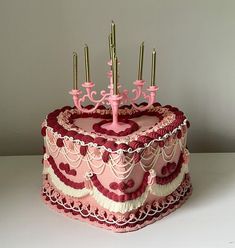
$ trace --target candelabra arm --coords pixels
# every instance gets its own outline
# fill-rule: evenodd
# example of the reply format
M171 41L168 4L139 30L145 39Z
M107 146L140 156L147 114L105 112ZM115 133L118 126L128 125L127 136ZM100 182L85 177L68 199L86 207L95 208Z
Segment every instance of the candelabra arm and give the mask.
M86 94L81 99L81 103L85 101L87 97L91 102L95 103L99 103L103 101L104 101L105 98L110 95L108 92L107 94L105 90L102 90L100 93L102 97L101 99L95 99L94 96L98 94L97 93L96 91L92 91L92 88L96 85L92 82L86 82L81 85L86 89Z
M144 85L145 81L143 80L136 80L133 84L137 87L131 91L135 94L135 97L130 100L135 101L137 100L141 97L142 93L142 89Z
M107 99L110 95L110 93L106 93L104 90L100 92L102 97L98 100L94 99L94 97L92 96L96 95L96 93L95 91L91 91L91 89L94 85L95 84L91 82L87 82L82 85L82 86L86 88L86 90L87 94L86 94L81 97L79 97L82 93L82 91L73 89L70 93L73 97L73 100L74 104L77 108L79 110L82 112L87 113L91 113L97 109L102 102L107 101ZM88 109L82 106L82 102L83 103L87 100L85 99L89 99L91 102L95 103L95 106L90 109Z
M136 88L132 90L132 92L134 95L134 97L132 98L128 97L129 91L127 89L123 90L122 94L123 98L123 101L129 102L127 101L134 102L136 101L141 97L142 93L142 89L144 85L145 81L141 80L137 80L132 84L134 84Z
M156 93L158 89L158 87L156 86L149 86L147 90L150 92L148 95L142 92L141 92L145 100L146 99L148 103L146 106L142 106L142 107L136 105L135 101L134 99L136 98L130 99L129 99L132 106L136 109L140 111L142 111L146 110L155 102L156 98Z

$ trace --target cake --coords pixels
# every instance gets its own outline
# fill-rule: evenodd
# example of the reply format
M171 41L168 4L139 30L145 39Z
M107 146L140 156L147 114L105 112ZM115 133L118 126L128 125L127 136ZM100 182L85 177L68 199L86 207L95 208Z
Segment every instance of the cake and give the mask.
M120 86L113 77L115 65L109 74L110 78L110 92L105 100L95 101L95 105L81 105L85 99L80 96L81 92L75 86L72 92L75 107L66 106L49 113L42 124L41 131L44 141L42 197L46 204L58 212L75 219L117 232L125 232L137 230L162 218L180 207L190 195L192 190L188 166L189 162L189 152L186 145L189 122L183 112L177 108L169 105L163 106L155 100L156 87L153 82L149 88L151 99L142 94L147 101L140 104L134 104L132 100L130 105L122 104L123 99L129 99L125 90L121 91ZM94 101L90 88L95 85L87 80L82 86L86 88L90 100ZM141 92L144 82L139 79L134 84ZM116 92L113 90L116 85ZM105 96L104 92L100 95ZM114 64L114 56L112 62ZM80 103L78 99L82 99Z

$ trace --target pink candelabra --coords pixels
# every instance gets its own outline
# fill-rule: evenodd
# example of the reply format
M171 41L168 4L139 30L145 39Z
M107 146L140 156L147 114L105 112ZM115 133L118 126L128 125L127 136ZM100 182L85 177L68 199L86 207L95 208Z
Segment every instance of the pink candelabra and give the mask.
M144 111L151 107L151 106L156 100L156 93L158 88L155 84L156 51L153 51L152 58L151 85L147 87L147 92L143 88L146 82L142 80L143 56L143 42L140 48L139 67L138 79L132 84L136 87L132 90L132 96L130 96L129 91L126 89L121 90L122 86L119 84L118 80L117 65L120 63L117 63L116 51L115 36L115 25L112 21L112 29L111 38L109 43L110 47L110 56L111 60L107 64L112 68L108 73L109 82L108 91L104 90L101 91L99 98L96 99L97 93L94 89L95 83L90 80L88 48L86 44L85 49L85 59L86 81L82 85L83 89L84 87L86 92L84 95L82 90L77 88L77 55L78 54L74 53L74 84L73 88L70 92L71 96L72 94L74 104L79 111L85 113L91 113L95 111L101 104L110 106L112 110L112 120L103 124L101 128L107 130L112 130L117 133L123 131L124 131L130 127L130 124L124 122L118 118L120 105L126 103L130 103L133 107L135 109L139 111ZM88 100L94 104L94 107L88 109L83 107L83 103ZM136 103L141 97L145 99L148 105L142 106L138 106Z
M135 109L139 111L143 111L147 109L155 102L156 98L156 94L158 87L154 85L149 86L147 89L148 93L144 92L143 89L145 82L144 80L137 80L132 84L136 87L132 91L134 96L132 97L129 96L129 90L125 89L117 94L114 94L114 86L112 78L112 70L108 74L110 81L108 88L109 88L109 91L101 90L99 99L95 99L97 92L93 90L95 83L91 82L85 82L81 85L87 91L84 95L81 89L74 89L69 93L72 95L74 104L79 111L86 113L92 113L102 104L110 105L112 109L112 121L109 123L103 125L103 128L109 130L114 130L115 132L119 132L129 128L129 124L123 123L118 120L118 112L119 106L123 103L129 102ZM82 105L87 99L93 103L94 103L94 107L90 109L85 109ZM147 101L147 106L139 106L135 103L142 97ZM120 89L122 85L118 84L118 88Z

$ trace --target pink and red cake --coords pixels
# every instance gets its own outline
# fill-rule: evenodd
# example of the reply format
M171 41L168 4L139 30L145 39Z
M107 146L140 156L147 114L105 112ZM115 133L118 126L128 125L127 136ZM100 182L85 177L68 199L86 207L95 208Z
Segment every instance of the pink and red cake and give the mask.
M74 81L73 88L70 93L73 97L75 107L65 107L56 110L49 114L42 124L41 132L44 138L43 179L42 196L47 205L65 215L91 224L118 232L134 231L158 220L172 212L183 204L191 193L192 188L188 169L189 153L186 146L189 123L183 112L177 108L169 105L163 106L156 102L156 93L158 88L155 84L156 52L154 48L152 55L151 83L144 92L145 82L142 78L143 55L144 43L141 44L140 51L138 80L133 83L134 87L131 94L119 84L118 64L115 39L115 24L112 22L110 49L111 61L107 64L112 67L108 74L110 80L107 92L102 90L99 97L93 89L95 85L90 79L89 68L88 45L85 46L85 58L86 80L78 90L77 77L77 53L73 54L74 70ZM95 104L84 107L84 102L88 99ZM135 104L141 97L145 99L145 103ZM122 105L129 101L130 105Z
M139 112L129 106L124 106L118 110L120 117L127 118L136 122L140 128L127 136L113 136L106 134L102 135L94 131L92 127L95 122L111 118L111 110L100 106L93 114L80 113L76 108L66 107L56 110L48 115L42 126L42 135L44 136L43 181L42 195L46 203L57 211L70 217L91 223L98 226L118 232L123 232L136 230L156 221L167 215L183 204L192 191L188 169L189 153L186 147L187 130L189 126L189 122L181 111L171 106L162 106L157 102L147 111Z

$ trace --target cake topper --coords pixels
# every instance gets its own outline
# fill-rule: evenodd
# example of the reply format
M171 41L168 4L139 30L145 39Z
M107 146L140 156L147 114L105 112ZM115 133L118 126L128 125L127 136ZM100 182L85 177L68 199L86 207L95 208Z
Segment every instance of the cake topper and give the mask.
M110 70L108 74L109 81L108 90L101 90L99 99L95 98L97 92L93 90L95 83L91 81L90 75L89 54L89 49L86 44L84 48L85 60L85 82L81 86L85 89L86 93L84 95L80 88L78 88L78 56L76 52L73 53L73 89L69 92L72 95L74 104L79 111L85 113L93 113L102 103L110 106L112 110L112 119L102 124L100 128L105 131L112 131L117 134L131 129L134 122L138 128L138 125L133 121L126 121L119 117L119 108L121 104L129 103L138 111L143 111L151 107L155 101L158 88L155 84L156 74L156 52L154 48L152 54L151 77L151 81L150 86L147 87L147 93L143 89L146 82L143 78L144 43L143 41L140 46L139 58L138 73L137 80L132 83L136 87L132 90L133 96L129 96L129 92L127 89L123 89L119 82L118 66L119 62L117 55L116 42L116 29L115 24L112 20L111 27L111 32L109 36L109 51L110 59L108 63ZM88 109L82 105L88 98L94 105L93 107ZM136 102L142 97L147 101L147 104L139 106ZM95 129L96 124L92 127Z

